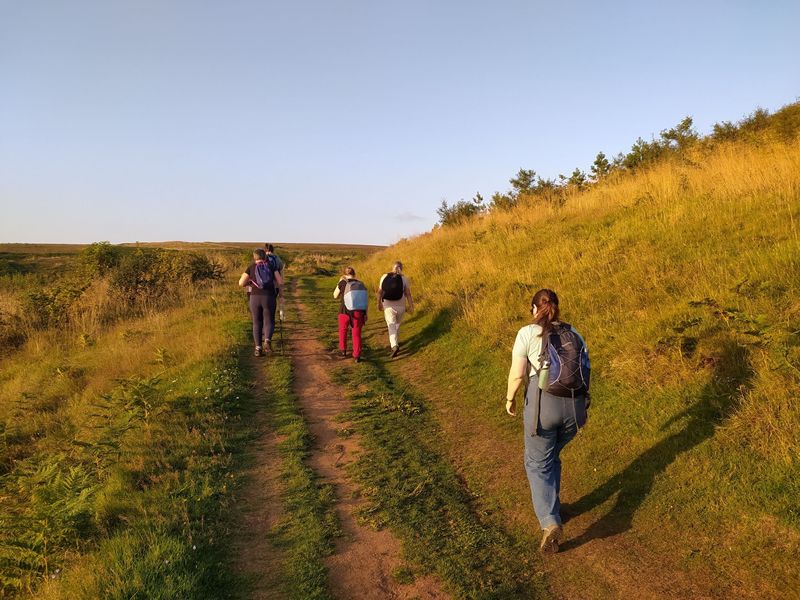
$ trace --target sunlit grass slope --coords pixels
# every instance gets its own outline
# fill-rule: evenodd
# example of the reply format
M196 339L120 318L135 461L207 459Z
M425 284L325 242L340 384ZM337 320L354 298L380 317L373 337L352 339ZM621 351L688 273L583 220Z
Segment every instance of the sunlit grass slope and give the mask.
M407 324L408 345L430 390L459 400L445 405L464 420L485 426L458 439L469 481L483 489L488 500L529 525L531 512L521 462L521 430L502 410L506 371L516 330L529 321L529 300L536 289L547 286L559 292L564 318L585 334L593 360L593 402L588 429L566 451L564 499L575 513L596 512L597 523L588 538L633 531L639 542L692 572L710 578L717 591L784 592L800 585L794 559L800 552L800 282L800 144L764 141L721 143L709 151L686 152L635 174L620 174L580 192L574 192L560 208L532 202L407 240L373 256L358 272L367 281L375 281L397 259L402 259L413 284L420 314ZM482 454L488 442L503 449L501 461Z

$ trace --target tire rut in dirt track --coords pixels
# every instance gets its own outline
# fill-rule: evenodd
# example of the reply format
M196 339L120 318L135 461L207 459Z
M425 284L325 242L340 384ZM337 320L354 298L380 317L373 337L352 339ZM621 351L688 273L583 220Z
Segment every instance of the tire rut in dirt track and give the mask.
M249 371L253 377L253 391L257 408L253 418L257 433L247 452L246 462L248 466L245 472L245 483L233 509L236 514L233 536L234 541L231 550L235 558L234 567L237 573L251 583L249 599L258 600L277 600L283 598L275 567L280 561L280 553L269 540L269 533L282 516L280 466L280 457L276 448L281 439L269 426L264 407L268 400L266 390L266 377L262 363L250 356L248 362Z
M357 487L347 476L344 467L354 460L361 448L357 436L342 438L336 432L349 424L335 421L336 417L350 406L342 389L331 380L330 370L335 363L306 321L307 307L294 295L300 323L291 336L294 377L294 391L314 440L313 451L309 464L315 472L334 487L337 499L336 510L343 534L337 541L334 555L327 559L330 589L335 597L348 600L401 599L411 598L430 599L450 598L442 590L439 580L433 576L417 577L413 583L405 585L398 584L392 576L393 571L403 565L401 543L387 530L376 531L358 524L354 512L365 504L357 495Z

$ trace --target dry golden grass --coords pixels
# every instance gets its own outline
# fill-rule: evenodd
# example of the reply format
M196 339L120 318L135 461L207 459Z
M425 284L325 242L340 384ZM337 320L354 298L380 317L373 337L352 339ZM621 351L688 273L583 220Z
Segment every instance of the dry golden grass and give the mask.
M566 492L593 510L602 510L594 502L621 480L616 511L632 524L646 545L703 558L702 567L692 560L688 567L733 575L765 592L799 584L791 556L800 549L797 533L800 526L800 413L796 401L800 380L800 144L764 139L759 143L729 143L697 149L633 175L618 175L569 197L561 209L531 203L406 240L356 266L365 281L376 281L396 258L404 261L421 314L405 327L421 351L420 362L464 401L462 409L487 422L486 435L516 436L497 416L494 398L501 399L510 348L517 329L527 322L530 297L537 288L548 287L559 292L564 318L584 333L592 353L594 382L592 425L579 443L569 447ZM753 560L754 545L776 548L766 565ZM487 463L473 473L474 480L490 479ZM692 541L691 527L703 527L703 542ZM499 487L513 488L518 482L509 480ZM531 510L524 503L508 510ZM772 527L759 526L767 518Z

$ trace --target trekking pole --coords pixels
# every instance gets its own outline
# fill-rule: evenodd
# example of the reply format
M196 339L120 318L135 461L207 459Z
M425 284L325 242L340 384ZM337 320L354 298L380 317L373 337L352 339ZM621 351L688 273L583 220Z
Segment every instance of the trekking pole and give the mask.
M282 307L279 312L279 332L280 336L281 356L284 356L284 347L283 330L284 312Z

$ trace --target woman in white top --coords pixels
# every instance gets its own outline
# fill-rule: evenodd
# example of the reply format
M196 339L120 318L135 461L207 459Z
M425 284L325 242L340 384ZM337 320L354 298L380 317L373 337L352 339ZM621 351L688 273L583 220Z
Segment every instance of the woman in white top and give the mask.
M383 312L387 324L392 357L396 357L399 351L399 331L406 309L406 301L408 305L408 312L412 315L414 309L412 296L408 280L403 274L403 266L400 261L396 261L391 272L384 274L380 281L378 291L378 310Z
M583 338L569 325L559 321L558 296L550 289L541 289L533 297L530 308L535 322L520 329L514 344L506 394L506 409L509 415L516 416L515 395L524 380L530 378L525 400L524 415L525 467L531 490L534 509L543 531L540 550L545 553L557 552L562 530L559 495L561 478L560 452L586 422L589 380L589 358Z

